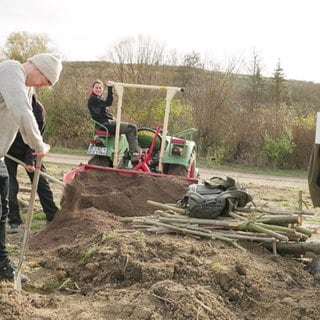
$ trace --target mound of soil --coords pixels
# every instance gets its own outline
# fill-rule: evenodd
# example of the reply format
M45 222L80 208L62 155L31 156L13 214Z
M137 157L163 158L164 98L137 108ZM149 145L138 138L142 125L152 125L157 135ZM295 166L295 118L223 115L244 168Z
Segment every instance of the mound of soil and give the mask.
M129 177L110 172L86 171L77 174L75 180L79 190L70 190L62 197L62 208L55 220L42 230L31 235L24 270L32 280L19 292L14 292L11 283L1 282L0 319L92 319L99 320L130 319L134 320L195 319L262 319L266 320L283 319L320 319L320 309L317 302L319 279L309 274L300 262L286 257L276 256L257 244L246 242L240 244L248 250L243 251L216 240L210 240L173 233L148 233L134 229L129 223L121 222L118 217L147 216L153 214L155 209L147 204L148 200L164 203L176 203L184 194L191 181L171 176L156 177L142 174Z

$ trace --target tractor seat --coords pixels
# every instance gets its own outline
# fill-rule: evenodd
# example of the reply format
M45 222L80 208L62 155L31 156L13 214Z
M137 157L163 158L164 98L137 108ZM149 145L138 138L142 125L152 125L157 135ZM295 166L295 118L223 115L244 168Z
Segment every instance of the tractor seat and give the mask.
M113 136L113 134L108 131L107 127L106 127L102 124L92 119L91 119L93 124L94 134L95 136L99 136L106 137Z
M94 132L95 135L102 136L112 136L114 135L110 132L102 129L96 129Z

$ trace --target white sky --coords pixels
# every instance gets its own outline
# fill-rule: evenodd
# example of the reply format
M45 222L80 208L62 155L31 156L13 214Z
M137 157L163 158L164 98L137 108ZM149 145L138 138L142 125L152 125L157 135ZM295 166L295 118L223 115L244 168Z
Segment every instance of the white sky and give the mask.
M175 49L180 53L185 54L194 51L222 63L233 58L244 59L249 65L254 51L260 56L263 76L270 76L276 68L276 64L280 60L286 79L320 82L320 17L318 0L175 0L91 0L0 0L0 45L4 45L7 38L12 32L46 33L66 60L97 60L106 53L108 48L122 39L128 37L146 36L162 45L168 50Z

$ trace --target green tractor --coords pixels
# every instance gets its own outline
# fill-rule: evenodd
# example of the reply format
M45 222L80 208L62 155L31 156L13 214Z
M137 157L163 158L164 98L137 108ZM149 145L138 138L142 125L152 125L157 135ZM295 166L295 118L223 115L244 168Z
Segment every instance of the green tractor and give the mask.
M163 87L144 85L116 83L114 85L118 95L117 124L115 135L110 134L107 129L100 124L98 125L104 130L98 130L94 129L93 135L88 148L88 154L93 155L88 162L89 165L100 166L122 170L130 170L158 174L175 175L190 178L198 179L198 171L196 165L196 144L192 139L192 135L198 130L194 128L188 129L171 136L167 135L167 127L171 100L176 92L184 92L184 88L168 87ZM167 92L166 101L166 107L163 125L159 124L156 128L138 128L138 142L141 149L140 158L137 164L133 168L128 150L128 143L125 136L120 134L120 129L117 125L120 123L123 91L124 87L155 89ZM97 123L93 120L93 128L95 128Z

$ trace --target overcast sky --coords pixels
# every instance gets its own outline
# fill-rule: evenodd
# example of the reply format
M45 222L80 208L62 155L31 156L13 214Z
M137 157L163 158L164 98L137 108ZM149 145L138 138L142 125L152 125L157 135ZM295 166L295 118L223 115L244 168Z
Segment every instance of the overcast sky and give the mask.
M0 0L0 45L4 45L7 38L12 32L46 33L66 60L97 60L104 55L109 47L126 37L146 36L158 42L168 50L174 49L183 54L194 51L210 58L221 64L231 58L243 59L249 64L255 51L261 59L263 76L271 76L280 58L286 79L320 82L320 21L317 0L192 0L115 0L111 1L107 0Z

